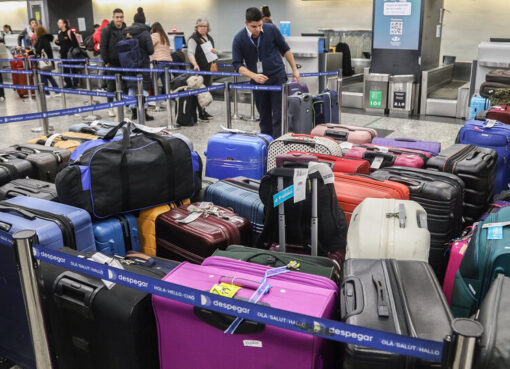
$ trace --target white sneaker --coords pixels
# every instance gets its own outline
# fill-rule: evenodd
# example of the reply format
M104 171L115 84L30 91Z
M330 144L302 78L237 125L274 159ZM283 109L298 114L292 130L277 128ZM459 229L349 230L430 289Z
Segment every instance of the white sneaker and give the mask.
M61 93L53 93L52 96L55 97L61 97Z
M4 97L0 97L0 102L6 101L5 100L5 98Z
M111 117L115 117L116 115L114 111L112 110L114 109L108 109L108 116Z

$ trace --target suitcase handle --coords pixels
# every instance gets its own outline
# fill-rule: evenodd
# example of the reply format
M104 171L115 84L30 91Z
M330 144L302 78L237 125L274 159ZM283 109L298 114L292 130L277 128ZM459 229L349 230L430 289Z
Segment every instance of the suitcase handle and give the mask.
M261 283L259 282L247 279L232 277L234 276L221 276L218 283L226 283L244 288L246 288L256 290L259 288Z
M413 188L413 190L417 191L421 189L423 186L424 185L416 182L413 182L411 179L398 177L392 176L391 176L387 178L390 181L397 182Z
M341 317L343 321L352 316L360 314L364 309L363 289L362 284L359 278L351 277L344 280L341 287L341 294L343 303L341 305Z
M406 138L395 138L392 140L403 142L419 142L418 140Z
M289 138L291 139L287 139L283 140L283 144L285 145L292 144L302 144L310 146L314 148L315 148L316 144L313 140L307 139L301 139L297 138L295 139Z
M27 211L20 209L3 205L0 205L0 212L9 212L16 213L21 216L29 220L33 220L32 221L36 219L36 216L33 214Z
M386 300L386 293L384 287L384 282L378 277L374 275L372 275L372 280L376 289L377 299L377 313L379 317L384 317L388 318L390 316L388 304Z
M340 131L327 129L325 132L325 136L327 136L331 138L333 138L337 141L343 141L343 142L348 140L349 134L348 132L344 132Z
M206 309L195 306L193 310L195 315L204 322L219 330L224 331L229 328L236 318L235 316L227 315L219 313ZM253 334L262 332L265 328L265 324L260 323L244 319L239 326L235 331L234 334Z
M86 317L90 312L90 307L96 294L105 287L104 283L99 280L95 280L91 278L71 272L63 272L58 278L54 286L54 296L60 306L76 311Z

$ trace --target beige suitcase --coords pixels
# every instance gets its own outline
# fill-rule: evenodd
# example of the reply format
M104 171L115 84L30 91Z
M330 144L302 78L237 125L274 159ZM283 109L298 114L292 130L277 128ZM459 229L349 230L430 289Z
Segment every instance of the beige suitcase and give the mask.
M427 214L423 207L416 202L407 200L366 198L353 212L348 232L346 259L354 258L411 260L428 262L430 246L430 233L427 228Z

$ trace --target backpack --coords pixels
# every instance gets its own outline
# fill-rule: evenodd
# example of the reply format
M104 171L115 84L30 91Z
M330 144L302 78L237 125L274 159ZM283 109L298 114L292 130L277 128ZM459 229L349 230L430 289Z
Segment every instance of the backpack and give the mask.
M198 120L197 117L197 111L198 103L197 96L194 95L177 98L177 103L175 108L177 117L176 121L178 125L185 126L192 126L196 124ZM183 86L173 92L178 92L188 90L188 88Z
M85 49L88 51L94 51L94 47L93 34L92 34L85 38L84 43Z
M141 66L143 62L143 59L140 44L138 38L140 34L131 38L126 38L120 41L115 45L118 55L119 60L121 67L126 68L137 68Z

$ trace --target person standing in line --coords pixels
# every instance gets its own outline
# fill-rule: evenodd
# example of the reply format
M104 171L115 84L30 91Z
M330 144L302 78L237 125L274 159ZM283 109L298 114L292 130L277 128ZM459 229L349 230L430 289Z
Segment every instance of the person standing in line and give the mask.
M263 24L261 11L257 8L247 8L245 16L245 27L234 37L232 51L232 61L235 71L246 77L250 78L252 84L263 85L283 85L287 80L286 70L282 59L284 55L292 69L292 79L300 82L300 76L292 52L278 28L273 24L269 23ZM254 91L255 102L260 116L260 132L269 135L276 139L281 135L282 96L280 91Z
M188 41L188 58L196 71L211 71L211 67L213 63L208 61L205 53L203 49L204 45L212 46L210 52L217 55L217 51L214 47L215 44L213 38L209 35L210 27L207 19L197 19L195 27L195 32L193 33ZM199 112L199 120L207 122L213 116L206 112L204 108L197 104ZM211 86L212 75L203 75L204 85L207 87Z
M104 27L101 32L100 43L99 47L101 58L104 62L104 67L120 67L120 63L115 45L123 38L123 31L126 27L124 20L124 14L122 9L117 8L113 10L112 20L109 25ZM108 80L106 84L106 90L109 92L116 92L116 80ZM108 109L108 115L113 118L116 115L112 109ZM113 102L114 98L112 97L108 97L108 102ZM115 72L109 72L108 70L107 75L115 75Z
M146 18L143 11L143 8L139 7L136 14L134 16L134 22L131 26L127 27L123 30L123 36L126 38L137 38L139 42L139 46L142 58L141 63L137 68L150 68L150 56L154 54L154 48L150 33L150 29L146 24ZM142 73L143 81L143 95L147 97L151 82L150 73ZM138 84L136 81L128 81L127 83L129 95L135 97L136 95ZM129 106L131 109L133 120L138 119L136 105L134 104ZM147 112L148 104L145 102L144 107L145 120L150 121L154 120L154 117L148 115Z
M37 19L33 18L32 17L29 21L29 25L19 34L18 39L18 47L30 48L34 44L35 36L35 29L38 25Z
M271 13L269 7L270 6L265 5L261 7L261 12L263 16L262 21L264 23L273 23L272 19L271 18Z
M51 45L51 43L54 39L53 35L49 34L46 28L42 26L38 26L35 30L36 39L35 40L35 53L36 57L40 58L43 51L45 52L48 59L53 59L53 51ZM50 82L53 87L57 88L59 87L56 81L53 76L41 75L41 80L45 87L48 87L48 82ZM50 97L50 92L46 90L45 94ZM60 94L55 94L55 96L60 96ZM51 62L53 67L55 63Z
M154 54L152 55L152 59L155 63L155 68L163 69L167 66L171 66L169 64L172 60L170 49L170 43L169 39L162 26L159 22L154 22L151 27L151 37L153 44L154 50ZM163 87L163 93L165 93L166 85L164 72L159 72L158 76L161 80Z
M68 19L59 19L57 25L59 29L57 40L55 42L60 48L60 59L68 59L68 54L70 50L74 47L79 47L79 45L76 36L70 28ZM74 78L64 77L65 83L64 88L79 88L79 82L78 78ZM74 73L74 70L68 68L64 68L62 73Z

